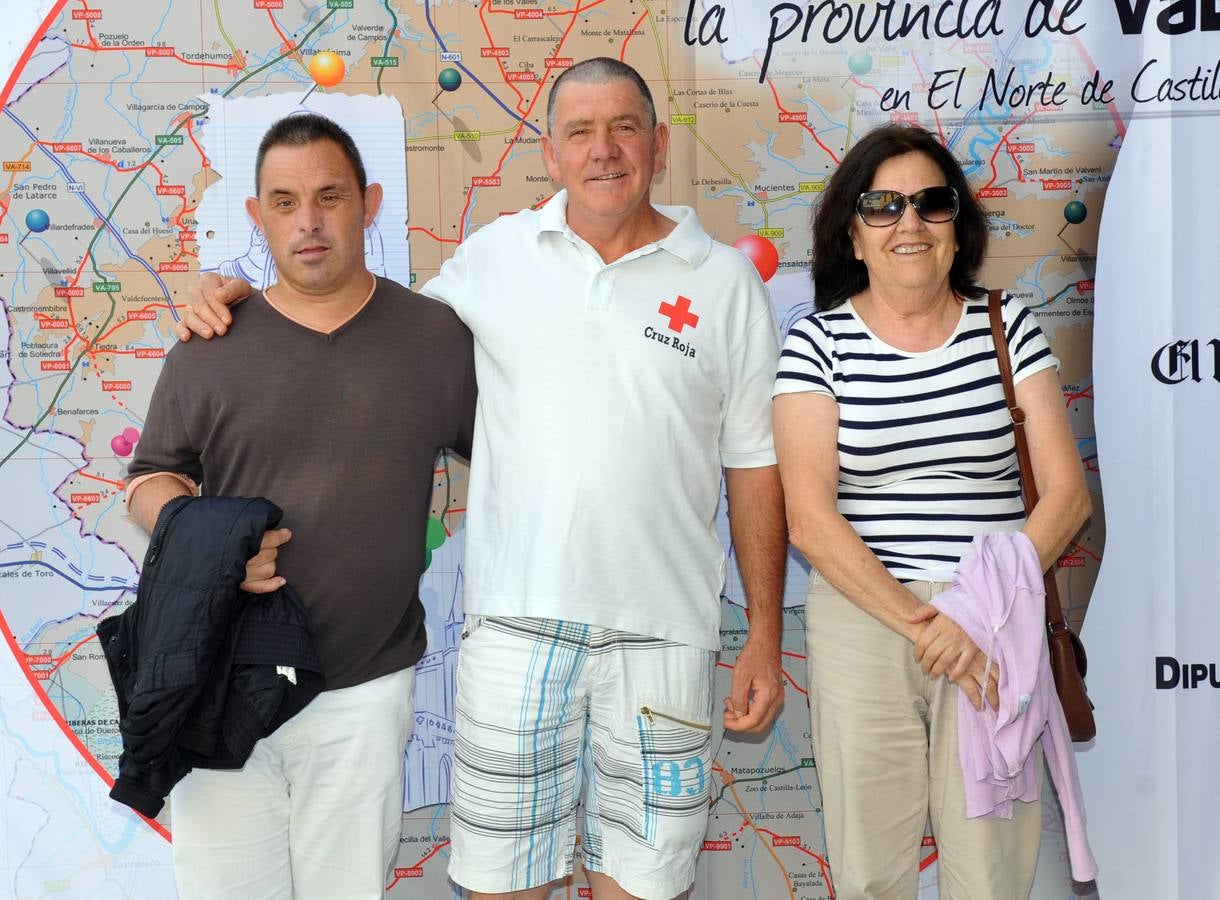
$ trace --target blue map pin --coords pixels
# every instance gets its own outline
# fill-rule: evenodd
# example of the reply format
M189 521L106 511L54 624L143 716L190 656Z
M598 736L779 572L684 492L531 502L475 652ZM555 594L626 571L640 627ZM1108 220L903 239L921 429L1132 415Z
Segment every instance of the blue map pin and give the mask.
M44 210L40 208L35 208L28 211L25 217L25 223L28 230L34 233L40 233L44 232L49 228L50 220L48 213Z

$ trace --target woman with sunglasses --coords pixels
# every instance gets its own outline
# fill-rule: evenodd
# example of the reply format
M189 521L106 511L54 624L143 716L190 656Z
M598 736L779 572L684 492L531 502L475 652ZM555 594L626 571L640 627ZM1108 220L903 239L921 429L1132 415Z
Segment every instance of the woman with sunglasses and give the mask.
M813 276L817 311L793 325L785 343L775 389L775 441L787 502L791 540L812 565L806 612L812 727L832 875L838 900L911 900L917 896L919 846L928 818L938 841L941 900L1006 900L1029 896L1042 826L1039 802L1015 802L1011 819L967 819L957 737L958 691L964 691L976 708L997 704L998 671L959 626L928 603L953 580L956 564L977 533L1022 529L1047 569L1089 514L1089 503L1050 348L1029 310L1011 297L1002 306L1018 401L1024 410L1040 502L1027 522L1024 517L1013 437L989 327L986 293L975 281L988 242L985 217L956 160L933 136L921 128L890 126L874 130L851 149L830 181L814 218Z

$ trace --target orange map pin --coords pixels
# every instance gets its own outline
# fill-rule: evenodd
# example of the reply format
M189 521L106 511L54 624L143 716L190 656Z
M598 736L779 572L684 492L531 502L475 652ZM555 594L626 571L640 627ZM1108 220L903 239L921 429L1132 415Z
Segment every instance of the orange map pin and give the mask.
M335 53L331 51L322 51L315 54L310 60L308 66L309 73L317 85L324 87L333 87L341 82L345 76L346 68L342 59Z

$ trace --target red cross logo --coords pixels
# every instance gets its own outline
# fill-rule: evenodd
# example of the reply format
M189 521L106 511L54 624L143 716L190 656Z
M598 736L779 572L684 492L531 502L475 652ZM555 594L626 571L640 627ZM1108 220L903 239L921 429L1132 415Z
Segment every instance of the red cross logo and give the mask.
M659 307L658 312L669 319L668 329L680 334L683 328L688 325L693 328L697 326L699 320L699 316L690 312L691 300L683 296L679 295L675 304L662 302Z

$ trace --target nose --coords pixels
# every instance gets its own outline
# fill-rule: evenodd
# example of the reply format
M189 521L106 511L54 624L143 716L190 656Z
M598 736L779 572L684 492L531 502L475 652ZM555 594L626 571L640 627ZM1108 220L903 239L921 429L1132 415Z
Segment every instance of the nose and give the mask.
M598 159L615 157L618 153L618 146L610 127L600 126L595 129L591 151L594 158Z
M321 230L322 224L322 210L320 205L314 202L304 202L297 208L296 223L299 230L304 233L314 233Z
M898 230L909 231L918 231L923 229L924 223L911 203L907 201L904 206L903 211L897 224Z

